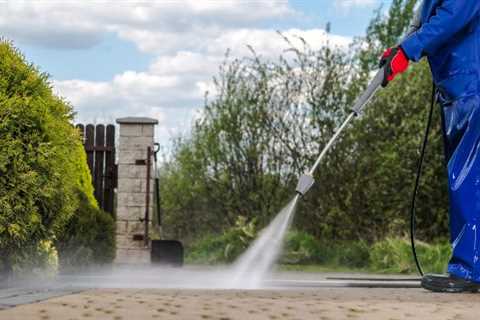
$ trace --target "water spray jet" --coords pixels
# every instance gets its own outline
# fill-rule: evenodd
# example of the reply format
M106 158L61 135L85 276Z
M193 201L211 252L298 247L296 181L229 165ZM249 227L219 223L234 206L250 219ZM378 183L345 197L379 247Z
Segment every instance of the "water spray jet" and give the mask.
M349 114L344 121L337 129L322 150L310 170L300 176L296 188L296 195L289 203L260 234L259 237L235 263L233 269L234 275L232 283L233 287L239 287L256 288L260 286L266 275L277 259L280 253L285 235L293 219L293 214L300 198L304 196L311 188L315 182L313 176L322 160L338 139L340 135L352 120L361 115L364 108L375 95L385 82L386 72L387 66L381 66L363 93L356 101ZM423 3L417 9L407 34L409 35L417 30L421 24L421 14Z

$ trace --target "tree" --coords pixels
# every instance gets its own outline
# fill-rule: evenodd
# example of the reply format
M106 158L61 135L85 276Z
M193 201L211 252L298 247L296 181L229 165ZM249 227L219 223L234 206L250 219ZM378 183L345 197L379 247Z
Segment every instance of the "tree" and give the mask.
M171 159L164 168L162 190L167 222L180 238L191 239L207 232L218 233L233 226L238 215L257 220L260 227L266 225L293 193L297 177L311 165L334 131L343 120L359 94L367 84L372 71L376 69L381 50L396 43L408 27L416 0L394 0L386 17L379 11L368 28L366 37L356 40L351 51L359 53L351 56L343 50L329 46L314 51L304 42L299 46L293 46L277 60L270 61L256 55L254 49L251 56L243 59L226 60L215 82L217 95L207 100L202 118L195 125L191 137L178 143ZM338 240L363 240L371 242L390 236L403 236L407 231L409 207L421 139L431 94L431 80L427 64L420 63L379 93L366 110L340 138L315 173L317 183L301 203L295 221L296 227L317 237ZM418 203L420 236L427 240L446 236L447 226L446 212L447 202L441 144L442 138L437 113Z

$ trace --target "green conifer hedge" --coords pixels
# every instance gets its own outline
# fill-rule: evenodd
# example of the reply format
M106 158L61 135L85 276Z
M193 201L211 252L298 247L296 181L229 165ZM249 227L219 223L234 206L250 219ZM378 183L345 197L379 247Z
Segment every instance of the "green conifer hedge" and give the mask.
M63 231L75 213L84 211L78 210L81 204L98 211L97 205L93 195L93 188L84 150L78 133L72 124L74 114L71 106L64 100L54 95L46 73L42 73L32 64L27 62L20 52L8 41L0 40L0 255L1 259L0 268L5 271L23 270L22 265L41 265L42 261L30 261L36 257L46 256L41 254L31 254L32 249L45 247L46 242L54 242L59 238L63 238ZM48 250L55 255L57 250ZM111 219L105 223L113 225ZM50 257L47 261L58 261Z

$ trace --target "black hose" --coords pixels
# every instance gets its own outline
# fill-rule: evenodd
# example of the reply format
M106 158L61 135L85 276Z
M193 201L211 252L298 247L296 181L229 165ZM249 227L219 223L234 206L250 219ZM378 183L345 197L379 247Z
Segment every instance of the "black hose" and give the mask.
M155 177L154 181L155 195L156 206L157 223L160 228L162 225L161 205L160 201L160 197L159 180L158 173L157 154L160 150L160 145L159 143L155 143L154 159L155 165Z
M421 147L421 152L420 157L417 164L416 176L415 183L411 200L410 213L410 237L412 253L418 272L422 277L424 274L418 259L415 242L416 224L416 199L418 192L419 186L427 144L432 122L434 107L436 103L436 87L433 83L431 102L426 126L424 136Z

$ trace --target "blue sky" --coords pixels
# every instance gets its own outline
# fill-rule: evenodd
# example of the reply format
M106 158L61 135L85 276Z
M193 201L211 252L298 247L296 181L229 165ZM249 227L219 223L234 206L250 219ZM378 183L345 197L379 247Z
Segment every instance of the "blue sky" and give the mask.
M115 118L125 116L150 116L159 119L158 140L166 146L170 138L187 133L191 123L203 104L203 94L206 89L212 91L211 80L223 58L224 51L231 49L234 56L247 55L246 45L251 44L266 58L276 58L281 52L283 44L274 31L279 30L289 35L301 35L314 47L322 46L326 39L340 46L348 44L352 37L363 35L368 23L376 9L382 4L386 8L391 0L218 0L167 0L134 2L130 1L85 1L43 2L17 1L0 2L0 35L12 39L28 59L50 74L56 92L71 102L77 112L77 121L102 122L112 122ZM331 23L331 35L325 35L324 29L327 22Z

